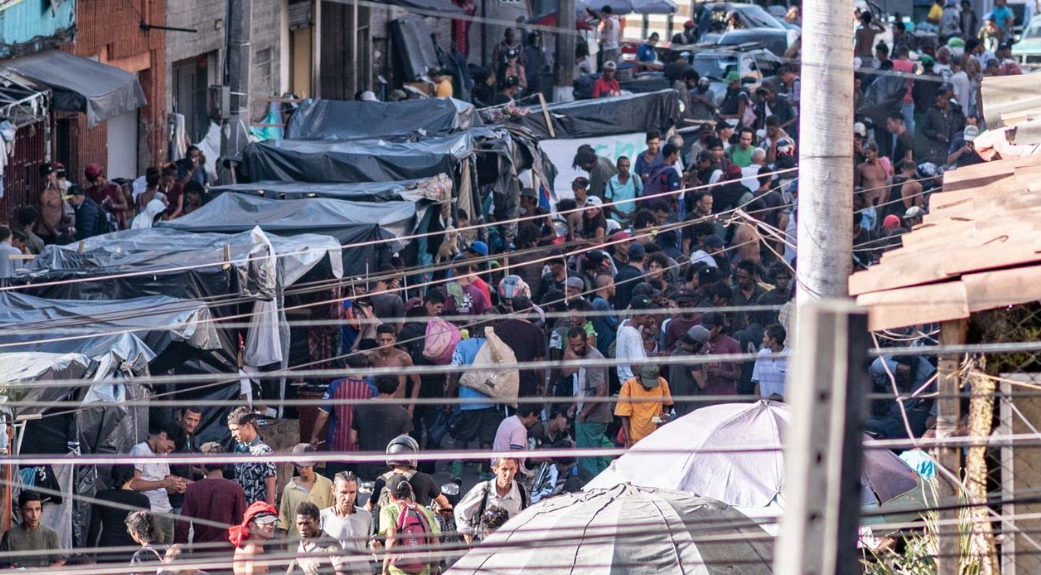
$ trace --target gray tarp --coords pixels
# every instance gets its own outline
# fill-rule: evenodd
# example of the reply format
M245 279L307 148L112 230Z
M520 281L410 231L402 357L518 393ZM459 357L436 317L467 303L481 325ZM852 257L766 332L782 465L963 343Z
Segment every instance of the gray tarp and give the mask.
M664 134L679 121L678 92L670 89L657 92L616 97L551 104L547 106L554 129L554 138L559 139L577 139L658 130ZM508 124L523 126L541 139L551 138L540 106L530 106L530 114L508 120Z
M2 65L28 78L49 86L53 92L51 108L55 110L86 112L90 127L112 118L147 105L144 92L135 76L118 68L55 50L51 50L6 61Z
M212 350L220 347L210 311L205 302L158 296L116 301L54 300L35 297L12 291L0 292L0 354L15 351L55 352L65 353L74 351L95 359L108 353L125 334L133 333L148 347L148 360L160 353L173 341L182 341L198 349Z
M63 246L48 246L28 267L31 273L59 270L78 270L111 273L156 269L160 270L211 263L217 266L226 263L224 252L227 245L231 261L238 267L243 284L255 277L255 263L246 259L259 241L247 224L245 232L233 234L215 233L197 233L189 234L166 228L130 230L84 239L84 252L79 254L79 243ZM265 234L265 238L273 245L283 267L290 285L327 257L334 277L342 277L341 245L329 235L303 234L287 237Z
M460 162L474 154L474 142L469 134L454 135L427 138L417 142L396 142L380 139L344 141L286 140L260 142L248 145L242 152L241 173L251 181L311 182L325 183L338 182L354 183L359 182L398 181L429 177L442 173L455 175Z
M282 182L262 182L235 184L211 187L210 192L214 195L226 192L242 193L276 199L299 199L317 197L364 202L419 201L424 199L438 202L449 201L452 197L452 181L448 175L440 174L435 177L412 180L384 182L336 183Z
M434 98L391 103L375 102L324 100L305 102L291 117L286 129L286 139L329 139L344 140L399 136L407 136L421 130L429 135L451 132L482 126L482 122L473 105L459 100L444 98Z

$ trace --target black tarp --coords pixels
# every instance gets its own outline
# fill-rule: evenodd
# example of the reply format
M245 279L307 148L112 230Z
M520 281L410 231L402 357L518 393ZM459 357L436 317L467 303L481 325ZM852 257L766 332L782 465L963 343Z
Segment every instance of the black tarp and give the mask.
M466 15L462 9L446 0L384 0L383 3L397 5L409 9L422 11L426 14L431 15L458 16ZM336 0L346 3L350 0Z
M248 145L241 154L240 173L251 182L268 181L325 183L340 182L346 183L399 181L430 177L439 174L451 174L455 180L459 164L474 153L474 142L469 134L464 133L400 142L381 139L342 141L288 140L259 142Z
M50 50L6 61L2 65L21 75L51 87L53 94L51 108L60 111L78 111L86 113L89 126L93 127L99 123L146 105L145 95L135 75L105 64L56 50Z
M293 114L286 128L286 139L326 139L345 140L400 136L407 136L421 130L428 135L442 134L477 127L483 124L473 105L459 100L443 98L435 98L391 103L352 101L322 100L305 102Z
M558 139L574 139L658 130L665 133L678 122L680 116L678 104L678 93L671 89L651 93L547 105L554 128L554 137ZM532 106L529 114L509 120L510 124L524 127L540 139L547 139L551 137L540 106Z

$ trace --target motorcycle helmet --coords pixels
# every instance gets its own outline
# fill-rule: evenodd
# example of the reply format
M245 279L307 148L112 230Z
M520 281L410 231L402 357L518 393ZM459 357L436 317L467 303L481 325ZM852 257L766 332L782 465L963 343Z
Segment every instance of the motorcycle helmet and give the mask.
M505 299L511 299L516 296L520 296L531 297L530 287L518 275L507 275L499 282L498 289L498 293L500 300Z
M418 461L413 457L409 458L419 452L419 446L416 440L407 435L400 435L392 440L388 445L386 451L386 464L390 467L404 465L414 468L418 467Z

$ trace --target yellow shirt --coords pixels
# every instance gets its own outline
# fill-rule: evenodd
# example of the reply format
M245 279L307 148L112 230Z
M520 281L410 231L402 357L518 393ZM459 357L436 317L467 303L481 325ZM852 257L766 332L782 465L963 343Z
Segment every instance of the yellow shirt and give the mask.
M332 490L333 486L332 481L322 475L316 474L315 482L309 492L305 490L297 484L294 477L287 483L282 493L279 508L278 528L286 530L290 536L296 536L298 532L295 524L296 508L301 502L308 501L313 503L321 510L332 506L334 502Z
M937 22L941 20L943 13L943 9L939 4L933 3L927 15L927 20Z
M647 389L634 378L625 382L620 391L614 415L630 417L630 428L631 434L630 441L634 444L657 429L658 425L652 421L653 417L661 415L665 411L665 407L673 405L668 383L664 378L659 377L659 387L651 389Z
M444 79L436 85L436 96L440 98L453 98L453 89L452 84L448 79Z

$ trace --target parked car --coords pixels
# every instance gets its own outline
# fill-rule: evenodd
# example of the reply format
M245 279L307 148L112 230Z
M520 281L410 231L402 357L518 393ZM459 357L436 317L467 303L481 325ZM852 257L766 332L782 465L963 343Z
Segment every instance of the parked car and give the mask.
M1036 67L1041 66L1041 17L1034 17L1023 30L1020 40L1012 45L1012 55L1019 63L1025 66Z
M798 26L777 19L761 7L755 4L747 4L728 2L713 2L704 4L704 9L708 12L709 18L708 26L700 39L701 42L716 42L728 29L727 16L732 13L736 16L740 29L754 29L769 28L783 30L793 29L798 30Z
M774 28L756 28L754 29L742 29L726 32L717 40L716 45L723 46L731 46L757 43L770 52L779 57L783 57L788 48L798 40L800 34L793 29L782 30Z
M730 71L735 70L739 72L742 84L752 92L767 78L776 76L779 68L784 62L782 58L763 48L745 45L732 47L720 47L698 50L691 55L690 63L701 76L710 78L710 89L717 102L726 94L727 84L724 79Z

